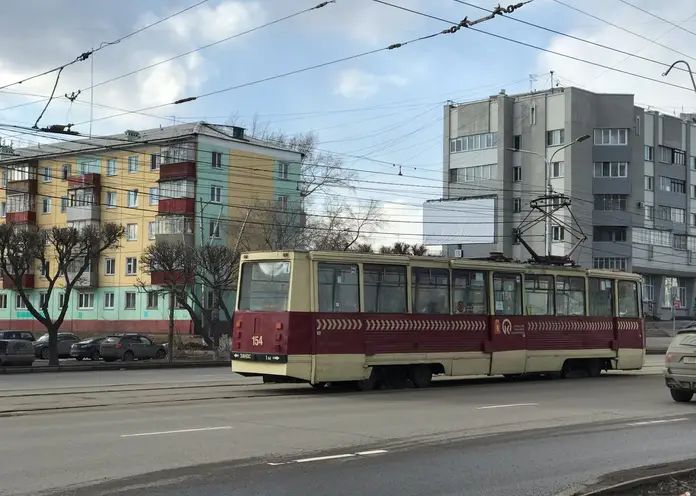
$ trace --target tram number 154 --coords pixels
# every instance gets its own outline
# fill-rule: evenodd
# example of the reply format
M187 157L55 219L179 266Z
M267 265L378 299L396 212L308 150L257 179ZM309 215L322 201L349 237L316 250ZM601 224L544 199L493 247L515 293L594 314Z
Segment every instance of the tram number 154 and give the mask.
M262 346L263 344L263 338L264 337L255 335L253 336L252 337L252 345L255 346Z

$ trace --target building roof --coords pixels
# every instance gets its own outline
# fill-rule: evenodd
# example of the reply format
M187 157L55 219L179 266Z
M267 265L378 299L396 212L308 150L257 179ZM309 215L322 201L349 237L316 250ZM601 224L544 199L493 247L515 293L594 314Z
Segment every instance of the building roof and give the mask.
M233 132L244 129L236 126L212 124L202 121L193 122L137 131L136 137L129 136L128 131L118 134L81 139L67 139L59 142L14 149L14 155L0 159L0 163L7 162L14 162L38 158L46 158L51 156L70 155L82 153L98 153L105 149L112 149L127 148L172 142L199 135L252 145L279 151L295 153L302 158L302 153L270 142L247 136L241 138L233 136Z

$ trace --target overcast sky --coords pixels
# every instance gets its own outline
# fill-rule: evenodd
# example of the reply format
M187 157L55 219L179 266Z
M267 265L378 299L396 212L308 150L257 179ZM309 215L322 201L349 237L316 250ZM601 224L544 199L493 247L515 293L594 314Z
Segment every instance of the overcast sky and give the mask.
M468 30L208 97L190 103L116 117L112 116L214 91L401 42L448 28L444 23L367 0L338 0L323 8L105 84L99 83L184 53L261 24L316 5L318 0L209 0L198 7L98 52L94 58L94 134L105 134L190 120L224 123L233 114L248 120L255 112L289 134L316 129L322 140L321 148L343 154L359 180L356 192L334 192L352 198L380 198L391 221L373 241L379 244L399 240L411 243L420 241L421 202L441 196L442 138L442 104L447 100L463 101L495 94L503 87L510 94L530 90L529 74L536 75L535 89L547 88L551 69L562 83L601 92L635 93L637 103L670 113L696 110L696 94L598 68ZM3 4L3 28L0 32L0 86L67 62L100 43L117 38L193 4L195 0L120 0L27 0ZM677 59L696 54L696 36L657 20L617 0L567 0L563 1L674 49L666 49L571 10L551 0L535 0L511 16L670 64ZM499 17L480 26L482 30L644 75L690 86L688 78L678 72L662 79L664 67L597 48ZM32 126L55 82L53 74L0 91L0 122ZM73 122L79 132L89 132L89 91L83 92L72 105L64 97L53 101L41 124ZM479 18L483 12L450 0L392 0L396 4L454 21ZM635 4L696 32L696 3L688 0L653 1L630 0ZM59 97L91 86L90 61L74 64L63 71L56 92ZM0 137L36 141L36 137L0 129ZM491 8L495 2L471 0L475 4Z

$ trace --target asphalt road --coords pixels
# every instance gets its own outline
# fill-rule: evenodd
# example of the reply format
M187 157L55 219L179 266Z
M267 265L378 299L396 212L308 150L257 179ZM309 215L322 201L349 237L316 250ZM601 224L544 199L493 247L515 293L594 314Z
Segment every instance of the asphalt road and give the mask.
M690 416L696 406L673 403L660 375L608 375L596 379L524 381L516 383L478 380L441 382L431 389L382 391L367 393L324 392L301 386L290 396L241 397L155 406L149 405L63 411L0 418L0 494L34 494L48 490L119 479L118 488L141 483L127 478L173 468L180 477L191 467L212 464L245 463L244 470L225 466L225 474L243 480L267 474L276 483L286 476L290 483L302 484L289 465L270 465L329 451L340 454L386 450L366 466L365 479L377 473L370 463L402 463L401 467L415 477L420 472L415 468L426 459L440 460L455 475L467 472L468 480L499 479L489 474L527 464L519 448L515 458L504 458L499 451L479 460L471 450L465 462L466 442L487 435L611 422L621 424L643 420ZM566 465L550 465L545 477L551 478L576 476L569 468L573 459L587 464L595 453L613 457L611 463L604 462L604 471L622 466L624 452L637 452L626 460L638 464L650 458L654 448L666 452L659 435L646 435L651 431L641 428L645 438L630 445L628 435L619 431L611 437L616 446L607 441L594 447L588 439L602 439L606 433L593 438L580 436L578 446L565 441L533 448L537 462L566 458ZM686 434L678 437L673 454L676 458L685 452L692 424L683 420ZM560 438L560 431L551 431L551 435L534 434L528 441ZM383 477L403 490L398 472ZM490 441L477 443L475 453L488 453ZM427 494L447 494L445 480ZM156 473L147 480L159 488L162 476ZM246 494L264 494L269 485L258 491L249 485ZM578 478L591 469L579 464ZM272 386L255 386L272 394ZM201 473L206 467L197 467L188 473ZM443 446L442 442L465 444ZM314 470L324 470L325 465L317 465ZM194 491L187 494L215 494ZM512 444L512 438L500 438Z
M55 492L55 496L134 496L144 494L151 496L240 496L263 495L303 496L308 495L354 496L360 494L392 496L455 495L478 496L548 496L572 492L584 486L586 481L598 478L610 471L635 469L635 478L641 475L638 467L694 457L696 416L689 413L663 424L617 423L574 428L559 428L515 434L506 434L484 438L412 448L333 452L308 458L292 459L274 465L258 460L242 463L226 463L158 473L67 491Z

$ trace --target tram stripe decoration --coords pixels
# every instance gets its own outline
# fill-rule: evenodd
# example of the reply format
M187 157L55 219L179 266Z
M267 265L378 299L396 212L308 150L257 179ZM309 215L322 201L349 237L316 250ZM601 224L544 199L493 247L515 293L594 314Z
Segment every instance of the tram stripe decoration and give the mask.
M354 318L317 318L316 323L316 331L360 331L360 330L371 331L484 331L487 327L485 320L420 320L390 319L365 319L365 320Z

